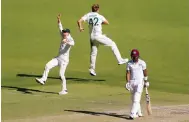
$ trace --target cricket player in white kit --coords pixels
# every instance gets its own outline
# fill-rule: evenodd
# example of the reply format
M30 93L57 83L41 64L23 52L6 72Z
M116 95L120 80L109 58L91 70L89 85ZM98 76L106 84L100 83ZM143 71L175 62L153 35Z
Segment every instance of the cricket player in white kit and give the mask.
M128 62L128 59L124 59L122 58L120 53L115 42L111 40L111 39L106 36L102 34L102 24L108 25L109 23L105 17L99 14L99 6L98 4L94 4L92 7L92 12L90 12L85 15L79 20L78 21L78 25L79 29L81 32L85 30L84 29L82 23L86 21L88 22L89 26L90 40L91 46L90 63L90 67L89 69L90 73L92 76L96 76L95 67L97 53L99 44L100 44L111 47L112 50L117 60L119 65Z
M126 74L126 81L127 81L126 85L126 89L130 91L131 92L132 106L130 115L130 119L134 119L134 118L143 116L141 111L141 107L140 103L141 97L143 91L143 87L149 87L149 82L147 82L147 77L148 79L147 73L146 64L143 60L139 59L139 51L137 49L133 49L131 52L131 60L127 63Z
M61 39L59 51L58 55L47 63L45 67L45 68L42 78L36 78L36 81L41 84L44 85L47 79L49 71L54 67L59 66L60 66L60 72L59 72L62 82L62 91L58 93L61 95L66 94L68 93L66 85L66 79L64 75L65 73L66 68L69 62L69 53L72 46L74 46L74 41L70 34L70 30L68 29L63 29L63 27L61 23L60 17L61 17L60 13L57 18L58 20L58 25L61 37Z

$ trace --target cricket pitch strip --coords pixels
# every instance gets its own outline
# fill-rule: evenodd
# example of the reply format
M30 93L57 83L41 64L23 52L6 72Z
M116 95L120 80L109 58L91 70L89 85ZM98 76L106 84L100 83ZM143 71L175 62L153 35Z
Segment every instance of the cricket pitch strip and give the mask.
M149 116L147 114L145 110L144 113L144 117L137 118L134 120L128 120L129 109L127 110L118 110L102 111L76 110L64 110L67 114L60 115L54 116L45 116L34 118L23 119L11 120L3 120L3 122L77 122L123 122L131 121L136 122L189 122L189 104L185 104L187 105L182 105L162 106L155 106L155 104L152 108L153 114Z

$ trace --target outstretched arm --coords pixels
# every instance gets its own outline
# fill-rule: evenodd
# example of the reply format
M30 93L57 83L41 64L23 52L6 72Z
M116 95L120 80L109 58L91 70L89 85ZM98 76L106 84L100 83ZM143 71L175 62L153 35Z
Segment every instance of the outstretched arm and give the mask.
M88 14L85 14L84 16L80 18L77 22L80 32L84 31L83 24L83 22L87 21L88 17Z
M109 23L107 19L103 16L102 17L102 24L107 25L109 25Z
M78 27L80 31L80 32L84 31L83 25L82 25L84 21L82 18L77 21Z
M107 25L109 25L109 22L106 20L105 19L102 23L102 24Z
M61 14L58 14L57 18L58 22L58 26L61 34L62 34L63 26L62 26L60 18L61 18Z

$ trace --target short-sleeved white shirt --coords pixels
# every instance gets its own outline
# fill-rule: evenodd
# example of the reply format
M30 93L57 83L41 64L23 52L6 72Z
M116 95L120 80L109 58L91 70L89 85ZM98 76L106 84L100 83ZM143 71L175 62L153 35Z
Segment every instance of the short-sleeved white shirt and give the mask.
M131 75L130 80L142 82L140 81L143 81L144 76L143 71L144 70L146 69L146 64L143 60L139 59L138 58L138 62L136 62L136 63L131 60L127 63L127 67L126 70L129 71L130 71Z
M89 26L89 33L92 35L98 35L102 34L102 23L106 20L105 17L96 12L90 12L86 14L81 18L86 22L88 22Z

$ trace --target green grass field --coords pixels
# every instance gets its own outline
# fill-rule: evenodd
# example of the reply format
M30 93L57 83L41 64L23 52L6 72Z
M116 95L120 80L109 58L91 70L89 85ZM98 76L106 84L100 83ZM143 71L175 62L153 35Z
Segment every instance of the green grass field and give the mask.
M149 80L151 84L150 88L150 92L153 104L160 104L164 105L175 104L186 104L189 100L189 51L188 47L189 43L189 0L144 0L140 1L132 0L119 0L115 1L105 0L98 1L92 0L69 0L58 0L54 1L50 0L2 0L2 25L1 29L2 33L2 37L1 41L2 47L2 68L1 91L2 99L1 103L2 107L2 120L9 120L21 118L29 118L42 116L68 114L64 110L68 109L95 110L99 111L112 109L129 108L130 101L129 93L124 89L125 81L125 65L118 66L116 61L111 51L108 47L100 46L97 62L97 77L91 77L88 72L89 62L89 55L90 49L87 25L85 23L85 33L79 33L76 22L80 17L89 11L91 4L98 2L101 8L100 11L110 22L110 26L103 26L104 33L114 40L119 48L121 53L125 57L129 57L130 49L135 48L140 50L141 56L147 63L149 75ZM66 71L67 83L69 94L65 96L59 96L55 93L59 92L61 87L59 78L58 68L53 69L50 73L48 81L45 86L41 86L34 81L35 77L41 75L44 67L47 62L56 55L58 51L60 38L58 32L56 16L60 12L62 15L62 22L64 27L70 28L76 43L71 50L69 66Z

